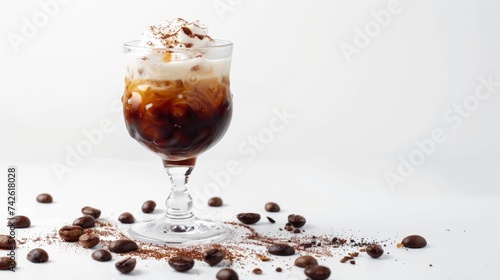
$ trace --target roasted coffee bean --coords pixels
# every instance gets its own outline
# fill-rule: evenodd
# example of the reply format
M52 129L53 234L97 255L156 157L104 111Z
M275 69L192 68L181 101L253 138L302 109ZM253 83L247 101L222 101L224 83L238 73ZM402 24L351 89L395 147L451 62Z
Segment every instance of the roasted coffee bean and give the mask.
M156 205L156 204L153 200L149 200L145 202L144 202L142 206L142 212L145 213L150 213L154 212Z
M288 245L284 244L273 244L268 248L268 252L273 255L282 256L287 256L294 255L295 253L295 249L292 247Z
M306 220L303 216L299 215L292 214L288 216L288 221L293 227L298 228L299 228L305 225L306 221Z
M85 233L79 237L79 243L85 248L92 248L96 246L99 243L100 239L99 235L94 233Z
M91 216L95 218L95 219L99 218L101 214L101 210L98 209L93 207L87 206L86 206L81 209L82 214Z
M26 228L30 227L31 223L30 219L28 217L20 215L16 216L14 216L8 219L8 224L9 228L11 226L15 228Z
M53 201L53 199L51 195L46 193L41 193L43 194L39 194L36 198L37 201L41 203L52 203Z
M219 263L224 259L225 255L225 254L223 251L216 248L212 248L205 251L204 250L203 257L204 257L203 260L211 266L213 266Z
M411 235L404 238L401 243L407 248L422 248L426 246L427 244L426 239L419 235Z
M119 261L115 263L115 266L117 270L124 274L127 274L134 270L134 269L136 265L136 259L132 258L126 258L126 259Z
M237 219L243 223L246 224L253 224L259 221L261 217L260 214L254 213L241 213L237 215Z
M47 252L43 249L39 248L37 248L32 250L27 254L27 258L30 262L35 263L44 263L48 261L49 260L49 256Z
M92 258L93 259L100 262L106 262L112 259L112 254L108 251L104 249L98 249L93 252L91 256Z
M79 240L79 238L84 232L83 228L79 226L73 225L69 226L63 226L58 232L60 237L64 240L68 242L75 242Z
M128 224L134 223L135 219L133 215L132 214L128 212L124 212L119 216L118 220L123 223Z
M280 211L280 207L277 203L273 202L269 202L265 204L265 210L269 212L278 212Z
M192 258L185 256L177 256L169 259L168 263L173 269L179 272L184 272L190 270L194 265L194 261Z
M373 258L378 258L383 255L384 251L382 247L380 245L376 244L372 245L367 246L365 250L368 255Z
M221 198L219 197L213 197L208 200L208 205L212 207L219 207L223 205L223 202Z
M221 280L239 280L238 274L232 269L228 268L223 268L225 269L221 269L216 275L216 279Z
M303 256L301 256L296 259L294 263L295 265L299 267L304 268L310 265L316 265L318 264L317 260L314 257L307 255Z
M330 269L327 267L319 265L313 265L305 268L304 272L307 276L313 280L321 280L328 279L331 273Z
M0 257L0 270L7 270L12 269L16 267L16 263L15 261L10 259L10 257Z
M0 234L0 250L12 250L16 248L16 240L9 235Z
M252 270L252 273L259 275L262 274L263 271L259 268L256 268Z
M73 225L75 225L79 226L83 228L90 228L95 226L95 223L96 221L94 217L89 215L85 215L76 219L73 221Z
M116 240L110 243L108 247L108 248L111 252L118 253L123 253L137 250L138 248L137 244L132 240L124 239L119 239L121 240Z
M275 272L282 272L282 268L281 267L277 267L275 270L277 271Z

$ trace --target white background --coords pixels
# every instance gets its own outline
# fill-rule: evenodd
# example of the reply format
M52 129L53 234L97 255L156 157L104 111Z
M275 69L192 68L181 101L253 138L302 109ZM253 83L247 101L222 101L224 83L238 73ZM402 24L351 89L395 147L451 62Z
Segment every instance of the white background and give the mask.
M63 194L80 193L78 187L87 183L101 188L99 178L94 178L98 167L101 175L109 166L113 178L125 182L139 182L138 175L151 184L162 185L166 179L162 173L160 160L129 137L118 104L122 93L125 66L121 45L127 41L137 39L146 26L177 17L192 20L198 19L207 25L212 37L234 41L231 83L234 100L234 116L229 130L219 144L200 157L191 183L204 186L214 180L209 174L223 171L228 160L239 163L241 173L231 178L231 187L220 191L220 195L252 197L255 185L277 197L289 188L299 193L304 190L327 195L319 200L334 204L353 195L364 197L375 195L389 201L402 196L416 204L417 199L440 202L452 208L471 207L477 202L466 203L460 198L481 199L488 197L498 200L500 193L500 180L497 175L500 167L500 85L493 86L487 98L474 104L474 94L482 78L500 83L500 4L496 1L393 1L398 8L381 27L374 15L388 10L391 1L263 1L259 0L137 1L61 1L56 11L43 22L43 4L49 0L31 1L3 0L0 5L0 84L1 166L15 165L19 167L25 193L35 194L42 189ZM68 165L68 151L77 149L86 139L84 132L98 129L101 121L110 121L112 129L72 166ZM430 138L435 130L441 131L445 140L438 144L405 174L398 173L398 167L420 148L414 143ZM274 131L269 137L269 122L276 117L276 110L293 115L282 131ZM460 117L451 110L468 101L467 117ZM366 35L366 28L372 28L368 43L361 47L358 29ZM22 33L28 23L39 20L39 26L25 37ZM402 177L402 181L390 185L385 176L389 172ZM56 164L65 165L72 171L57 174L53 169ZM347 44L358 50L347 56L341 49ZM250 138L260 136L259 149L251 147ZM305 203L308 210L318 208L314 199ZM15 35L25 39L17 45L11 41ZM142 170L141 166L158 166L158 170ZM457 196L457 201L440 200ZM360 208L353 216L361 215L364 209ZM432 211L441 211L439 202Z
M478 187L473 183L494 171L489 166L498 165L500 132L499 121L500 88L477 106L457 129L452 128L456 121L444 121L443 114L474 94L480 76L500 80L498 3L492 1L399 1L398 14L393 14L389 22L371 37L368 45L350 56L350 63L341 50L342 42L355 47L356 28L363 30L376 18L370 13L388 9L389 1L334 1L311 3L304 1L129 1L125 3L110 1L68 1L59 4L59 10L28 39L16 47L9 39L13 33L21 36L25 18L33 22L42 9L38 1L2 1L1 30L2 132L1 159L7 164L15 164L25 157L36 158L50 171L52 162L65 163L68 147L75 149L85 138L82 131L96 129L104 118L111 119L114 127L82 162L94 157L155 159L128 137L119 112L113 109L123 90L124 63L121 46L123 42L138 38L145 26L176 17L198 19L207 24L213 37L232 40L235 44L232 73L232 89L235 99L235 113L231 128L221 143L203 158L246 159L249 155L238 151L238 146L267 127L275 109L284 110L295 116L283 132L277 133L255 160L276 159L306 160L327 159L340 168L385 184L384 171L397 173L398 156L408 157L417 148L414 141L430 137L433 129L442 128L447 137L416 171L442 174L444 180L463 192L499 193L498 180ZM358 164L347 165L346 160L379 161L360 174ZM214 7L215 3L233 4L218 11ZM410 178L399 186L412 183ZM56 175L49 179L58 181Z

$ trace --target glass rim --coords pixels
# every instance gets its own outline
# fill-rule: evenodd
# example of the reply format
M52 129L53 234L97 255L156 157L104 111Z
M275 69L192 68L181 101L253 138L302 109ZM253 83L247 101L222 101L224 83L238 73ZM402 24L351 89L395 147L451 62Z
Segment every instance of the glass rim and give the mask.
M204 46L200 47L183 48L179 47L145 47L139 45L141 40L136 40L128 41L123 44L123 47L130 50L145 51L179 51L183 52L193 50L209 50L229 48L233 46L232 42L227 40L213 39L215 41L215 45Z

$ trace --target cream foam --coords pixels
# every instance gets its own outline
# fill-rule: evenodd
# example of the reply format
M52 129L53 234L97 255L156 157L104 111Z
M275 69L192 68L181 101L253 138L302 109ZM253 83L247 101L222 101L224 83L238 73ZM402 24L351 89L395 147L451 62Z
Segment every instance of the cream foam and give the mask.
M163 62L161 54L154 54L156 55L141 56L127 55L128 77L132 79L171 80L176 80L178 79L194 81L197 79L225 76L229 74L231 62L230 58L210 60L201 57L184 60L173 60L169 62Z

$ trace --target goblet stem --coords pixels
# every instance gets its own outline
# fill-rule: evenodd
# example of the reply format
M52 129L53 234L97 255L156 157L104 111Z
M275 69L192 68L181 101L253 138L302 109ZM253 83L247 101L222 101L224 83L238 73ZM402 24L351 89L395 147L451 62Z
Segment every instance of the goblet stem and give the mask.
M171 192L165 203L167 210L163 218L136 224L129 229L130 236L138 240L156 243L173 245L207 243L218 242L227 237L230 230L221 224L213 221L199 219L195 217L192 210L193 206L193 201L188 191L187 186L189 177L194 167L194 162L192 161L187 165L173 165L168 162L164 162L164 167L171 180Z
M165 169L170 178L171 182L171 190L170 194L165 203L167 209L165 217L173 221L185 222L195 217L192 210L193 205L193 201L188 191L187 186L189 176L194 167L192 166L165 166Z

